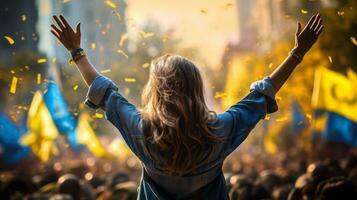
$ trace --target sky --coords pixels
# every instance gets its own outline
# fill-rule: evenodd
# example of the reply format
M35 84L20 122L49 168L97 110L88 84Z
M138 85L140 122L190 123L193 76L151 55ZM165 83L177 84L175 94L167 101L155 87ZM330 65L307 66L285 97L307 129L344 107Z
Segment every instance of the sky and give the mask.
M212 67L219 65L224 48L228 41L238 39L238 22L236 10L236 1L232 0L181 0L177 1L159 0L127 0L128 5L127 12L127 17L132 18L135 23L140 25L149 19L155 19L165 29L174 28L176 36L182 39L183 45L189 47L196 47L201 55L209 65L214 66Z

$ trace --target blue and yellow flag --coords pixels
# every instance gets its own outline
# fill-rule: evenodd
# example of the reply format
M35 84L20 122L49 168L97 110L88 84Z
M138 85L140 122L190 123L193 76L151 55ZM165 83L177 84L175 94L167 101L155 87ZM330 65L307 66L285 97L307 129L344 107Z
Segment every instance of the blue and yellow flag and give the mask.
M330 70L325 68L319 68L316 73L315 78L314 88L312 98L312 103L315 109L325 110L336 113L340 115L357 123L357 83L351 80L339 73Z
M58 137L58 131L55 125L43 99L42 93L38 90L34 95L28 114L27 123L28 128L28 132L21 138L21 143L29 146L34 154L43 162L47 162L50 158L51 155L58 155L58 150L53 141Z
M78 143L81 144L86 145L89 150L97 157L112 158L112 156L105 148L99 140L96 135L89 122L89 115L86 113L84 113L80 115L78 122L77 129L76 127L77 139Z
M79 144L77 143L77 139L75 131L76 127L76 122L74 118L73 118L68 106L57 84L52 80L48 83L48 87L47 91L44 95L44 101L59 132L60 133L65 135L71 147L75 150L79 150Z

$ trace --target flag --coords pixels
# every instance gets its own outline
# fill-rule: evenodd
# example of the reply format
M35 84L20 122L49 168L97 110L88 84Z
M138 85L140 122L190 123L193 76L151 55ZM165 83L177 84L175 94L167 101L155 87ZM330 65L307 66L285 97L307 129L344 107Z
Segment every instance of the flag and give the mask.
M110 143L108 147L108 151L113 155L117 157L121 160L127 159L128 158L132 156L133 156L133 154L132 152L125 143L122 138L116 138Z
M53 121L57 128L60 133L65 135L70 145L74 150L78 150L80 146L77 142L76 134L75 132L76 126L76 122L72 115L66 102L57 84L52 80L48 83L48 87L47 91L44 95L44 101L53 120Z
M314 108L328 111L336 113L340 115L357 123L357 84L341 74L332 71L325 68L319 68L316 73L312 101Z
M292 104L292 125L293 133L298 133L306 127L306 120L303 112L300 106L297 101L294 101Z
M29 155L30 151L31 150L27 147L20 144L19 141L21 137L21 133L20 132L12 121L7 117L1 113L0 114L0 146L2 150L1 155L1 157L5 163L10 164L15 164L17 163Z
M34 96L29 109L27 121L28 131L21 139L21 143L29 146L34 154L43 162L47 162L50 158L51 155L58 155L58 148L54 145L54 141L58 135L58 131L55 125L43 99L42 93L38 90L34 95Z
M320 68L316 73L313 94L313 100L312 102L315 109L315 117L313 125L315 134L313 136L335 142L344 143L348 145L357 147L357 86L356 82L352 81L353 78L351 74L348 78L340 74L324 68Z
M91 126L89 122L89 115L86 113L84 113L80 115L78 122L77 129L76 127L77 139L78 143L82 144L87 146L87 147L95 156L100 157L108 158L112 158L112 156L104 147L96 136L94 131Z

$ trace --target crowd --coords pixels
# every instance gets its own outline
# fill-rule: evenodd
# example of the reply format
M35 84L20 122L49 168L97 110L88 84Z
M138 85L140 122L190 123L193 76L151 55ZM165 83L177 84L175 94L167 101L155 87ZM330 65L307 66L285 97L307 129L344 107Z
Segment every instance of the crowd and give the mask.
M261 199L284 200L304 200L355 199L357 195L357 153L349 152L339 159L333 159L325 157L313 160L306 153L296 152L284 152L274 155L267 155L262 151L255 150L251 151L239 151L230 156L224 166L224 170L231 200L257 200ZM78 154L76 159L67 156L52 163L42 164L32 161L25 161L14 168L3 168L0 177L0 199L8 199L15 200L19 199L38 200L46 199L55 200L87 199L110 200L129 200L136 199L138 183L141 175L141 168L139 162L136 158L130 157L120 161L109 161L81 155L82 159L78 159Z

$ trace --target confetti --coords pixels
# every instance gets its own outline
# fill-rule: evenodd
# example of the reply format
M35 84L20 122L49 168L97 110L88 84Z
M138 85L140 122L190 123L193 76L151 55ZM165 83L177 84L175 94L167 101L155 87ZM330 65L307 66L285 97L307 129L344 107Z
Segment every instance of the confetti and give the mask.
M119 7L113 2L109 0L108 0L104 2L106 3L105 4L109 6L110 7L114 8L115 9Z
M4 36L4 37L8 42L11 46L12 45L16 42L9 36Z
M270 63L268 67L268 68L272 68L273 67L273 63Z
M214 97L215 99L227 97L227 93L223 92L216 92Z
M283 122L288 120L288 117L282 117L275 120L277 122Z
M357 46L357 39L354 37L350 37L351 42L356 46Z
M128 35L129 34L125 33L121 35L121 39L120 40L119 45L121 48L124 44L124 42L128 39Z
M153 32L149 32L139 31L139 33L143 36L141 37L146 38L154 36L155 33Z
M202 9L199 11L203 14L207 14L207 11L203 9Z
M142 65L142 69L143 67L144 69L149 67L151 65L149 63L145 63Z
M343 16L345 13L342 11L337 11L337 13L339 16Z
M65 4L70 2L72 0L63 0L64 5Z
M333 63L332 57L330 56L328 56L329 62L332 63Z
M37 82L36 80L37 84L41 84L41 73L38 73L37 76Z
M10 92L11 94L15 94L16 92L17 85L18 81L18 78L14 76L12 79L11 85L10 88Z
M266 115L264 119L264 120L268 120L266 121L270 120L271 116L270 118L270 115Z
M122 55L126 58L128 59L128 55L123 51L120 49L118 49L117 52L118 53Z
M73 91L77 91L78 87L78 85L74 85L73 87Z
M303 9L301 9L301 13L304 14L308 14L308 11Z
M54 65L55 64L57 60L56 56L55 58L54 56L51 61Z
M124 81L128 83L131 83L136 82L136 79L134 78L124 78Z
M113 14L117 16L120 21L121 21L121 17L119 12L114 10L115 11L112 11Z
M310 121L312 119L312 115L307 113L306 112L306 116Z
M100 113L95 113L95 118L103 118L104 115Z
M12 74L15 74L15 71L14 70L10 70L11 75Z
M96 48L96 43L92 42L94 43L91 43L91 48L94 49Z
M104 74L105 73L110 73L111 71L111 69L107 69L99 71Z
M39 63L43 63L47 62L47 59L43 58L39 59L38 58L37 63L41 64Z
M21 19L24 23L27 19L27 17L24 13L21 17Z

